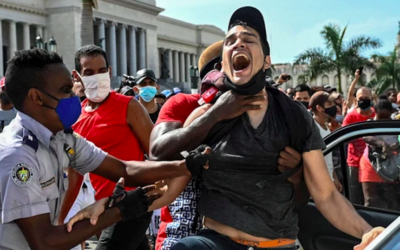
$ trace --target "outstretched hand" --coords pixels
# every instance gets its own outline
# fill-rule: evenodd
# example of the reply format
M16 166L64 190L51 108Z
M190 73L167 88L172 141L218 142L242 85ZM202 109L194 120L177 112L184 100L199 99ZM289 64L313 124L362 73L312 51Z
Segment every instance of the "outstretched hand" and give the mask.
M374 228L369 232L363 235L362 240L360 244L354 247L354 250L363 250L377 237L386 229L382 227L377 227L375 228Z
M70 219L66 225L68 232L71 232L74 224L79 221L86 219L90 219L90 223L93 225L96 225L100 215L103 214L109 203L109 198L104 198L100 200L80 211L74 216ZM155 192L151 193L150 192L155 189L155 185L152 185L141 188L138 188L138 190L127 192L125 196L119 197L116 201L117 205L122 199L124 199L131 195L135 192L142 192L147 198L147 207L149 206L157 199L161 196L159 192ZM120 178L120 179L116 185L116 187L119 186L123 188L125 183L124 178ZM146 210L143 212L147 212L147 208ZM122 216L122 210L121 214ZM135 198L137 197L132 197Z

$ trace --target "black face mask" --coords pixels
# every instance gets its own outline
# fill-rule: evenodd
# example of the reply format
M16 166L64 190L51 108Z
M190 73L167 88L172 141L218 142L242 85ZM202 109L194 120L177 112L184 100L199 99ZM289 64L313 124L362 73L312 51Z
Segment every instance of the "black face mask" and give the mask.
M243 85L237 85L232 82L231 81L228 77L225 77L224 82L224 84L228 90L232 90L232 92L233 92L240 95L256 95L266 87L265 76L266 78L266 72L263 71L263 69L259 69L261 70L255 75L253 77L249 82Z
M4 92L3 91L0 95L0 100L2 105L10 105L11 103L11 102L6 93Z
M333 118L335 117L337 112L337 107L335 106L333 106L329 108L326 108L324 112L332 118Z
M86 96L83 96L79 97L81 102L83 102L86 98Z
M309 109L309 102L307 102L301 101L301 103L307 108L305 109Z
M362 111L366 111L370 109L372 107L372 103L371 100L361 100L359 101L358 102L358 106Z

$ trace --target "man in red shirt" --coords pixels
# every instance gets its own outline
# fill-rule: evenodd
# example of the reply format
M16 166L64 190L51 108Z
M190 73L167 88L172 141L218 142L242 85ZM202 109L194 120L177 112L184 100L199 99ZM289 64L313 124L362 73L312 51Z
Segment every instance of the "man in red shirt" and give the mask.
M150 135L153 125L148 114L141 104L134 98L110 91L110 79L111 69L108 64L106 53L100 47L93 45L87 45L78 50L75 57L75 70L73 71L74 81L82 83L86 98L82 103L82 113L78 120L73 127L74 131L111 155L124 161L141 161L145 159L144 154L148 152ZM151 215L150 213L144 217L134 221L120 222L104 230L99 240L96 250L111 249L149 249L145 232L150 222ZM90 180L96 192L96 200L111 196L116 183L94 174L90 174ZM69 171L69 178L71 183L81 183L82 176L73 171ZM70 190L71 197L76 197L75 191ZM72 185L70 186L79 189L80 185Z
M349 166L350 198L353 203L363 205L364 200L363 195L361 183L359 181L359 167L360 159L364 151L366 145L362 138L351 141L348 146L348 152L347 165ZM356 92L357 108L352 111L348 113L343 122L343 126L349 125L354 123L366 121L375 117L375 112L373 108L372 97L372 91L367 87L362 87Z

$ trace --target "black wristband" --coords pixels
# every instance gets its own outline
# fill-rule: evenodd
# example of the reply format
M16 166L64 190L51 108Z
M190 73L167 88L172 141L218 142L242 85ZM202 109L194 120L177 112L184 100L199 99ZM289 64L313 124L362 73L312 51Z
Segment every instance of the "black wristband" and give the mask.
M149 206L149 203L148 198L145 192L142 188L138 187L136 190L128 191L130 192L125 192L125 195L121 201L117 202L115 206L119 208L123 221L127 221L136 219L146 214L148 210Z
M201 175L204 166L207 164L208 160L208 156L204 154L203 153L207 146L208 145L201 145L196 149L188 153L186 151L181 153L185 158L187 168L193 177L195 177Z

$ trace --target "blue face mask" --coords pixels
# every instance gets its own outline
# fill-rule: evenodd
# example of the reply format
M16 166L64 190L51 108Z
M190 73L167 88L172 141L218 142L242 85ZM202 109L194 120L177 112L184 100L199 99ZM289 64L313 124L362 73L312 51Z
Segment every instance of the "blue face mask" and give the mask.
M152 86L145 86L147 87L143 87L139 88L139 95L145 102L149 102L153 100L157 92L157 88Z
M70 129L72 126L78 119L81 114L81 107L80 98L77 96L72 96L68 98L59 99L53 96L46 92L41 91L45 94L51 98L59 102L56 108L51 107L47 105L42 105L45 107L55 110L65 130L66 129Z
M344 117L343 115L336 115L335 120L337 121L335 122L342 123L343 123Z

